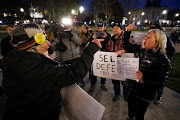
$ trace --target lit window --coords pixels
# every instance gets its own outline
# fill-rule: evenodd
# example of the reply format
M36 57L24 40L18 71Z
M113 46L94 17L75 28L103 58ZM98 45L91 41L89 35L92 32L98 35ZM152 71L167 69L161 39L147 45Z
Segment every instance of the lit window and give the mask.
M8 16L7 13L3 13L4 17L7 17Z
M15 12L14 17L17 17L17 14Z

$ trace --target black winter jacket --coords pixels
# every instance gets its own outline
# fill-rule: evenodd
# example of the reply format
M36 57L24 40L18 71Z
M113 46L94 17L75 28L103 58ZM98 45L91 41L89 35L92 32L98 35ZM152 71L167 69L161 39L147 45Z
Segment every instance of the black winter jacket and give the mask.
M167 36L166 35L167 39L167 43L166 46L167 44L166 49L166 54L169 59L171 59L173 56L175 52L175 49L174 44L171 39L172 38L170 38Z
M159 50L155 53L154 54L153 50L148 50L142 49L140 45L132 44L129 41L130 36L130 32L125 31L123 38L123 46L126 51L135 53L135 57L138 58L139 58L139 72L140 70L143 74L143 78L144 82L143 83L135 82L137 81L132 81L130 88L132 88L129 90L133 91L136 96L145 100L151 100L154 98L156 91L156 89L161 88L165 82L166 78L167 79L171 66L170 60L168 58L165 54L160 54Z
M3 73L3 83L8 99L7 103L7 107L4 120L58 120L60 112L61 106L61 101L60 89L67 86L71 85L83 79L87 73L90 67L93 60L93 56L99 48L95 43L90 43L88 47L84 50L83 54L79 59L79 60L71 65L67 65L59 67L58 63L48 58L41 54L32 52L22 51L14 51L5 56L2 61Z
M1 52L2 56L4 56L9 52L13 50L13 48L10 41L11 39L11 38L8 34L8 36L3 39L2 38L1 45Z

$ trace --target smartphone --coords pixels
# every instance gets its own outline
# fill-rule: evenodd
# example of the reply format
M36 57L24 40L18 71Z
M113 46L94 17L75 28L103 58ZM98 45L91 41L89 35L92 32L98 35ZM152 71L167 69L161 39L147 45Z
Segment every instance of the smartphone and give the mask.
M104 36L104 33L100 32L97 32L96 35L98 37Z

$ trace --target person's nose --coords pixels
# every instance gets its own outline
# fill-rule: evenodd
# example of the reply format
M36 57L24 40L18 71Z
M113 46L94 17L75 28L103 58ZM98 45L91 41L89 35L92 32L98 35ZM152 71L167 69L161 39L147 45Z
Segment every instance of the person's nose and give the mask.
M144 40L147 40L147 36L146 37L145 35Z

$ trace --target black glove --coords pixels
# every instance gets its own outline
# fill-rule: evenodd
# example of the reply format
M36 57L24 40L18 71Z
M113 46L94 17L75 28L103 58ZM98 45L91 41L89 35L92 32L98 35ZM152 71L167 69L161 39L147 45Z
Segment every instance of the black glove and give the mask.
M67 38L69 39L73 37L73 34L71 32L67 32L66 35Z
M53 54L54 50L52 46L49 46L48 51L48 52L50 55Z

